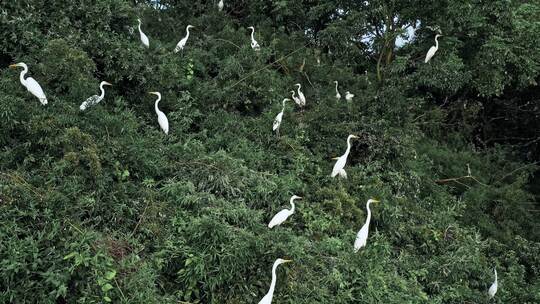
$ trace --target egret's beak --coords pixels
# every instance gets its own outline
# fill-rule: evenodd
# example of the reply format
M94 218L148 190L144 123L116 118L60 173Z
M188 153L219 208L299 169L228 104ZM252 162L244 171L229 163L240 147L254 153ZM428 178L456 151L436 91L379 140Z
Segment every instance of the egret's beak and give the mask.
M292 261L292 260L284 260L283 263L293 262Z
M376 203L380 203L380 201L375 199L372 199L372 202Z
M105 85L114 86L112 84L108 82L104 82Z
M8 68L15 68L19 66L16 64L12 64L8 66L10 67Z
M352 138L360 138L358 136L354 135L353 134Z
M297 196L297 199L303 199L303 197Z
M334 160L338 160L340 158L338 157L335 157L330 159Z

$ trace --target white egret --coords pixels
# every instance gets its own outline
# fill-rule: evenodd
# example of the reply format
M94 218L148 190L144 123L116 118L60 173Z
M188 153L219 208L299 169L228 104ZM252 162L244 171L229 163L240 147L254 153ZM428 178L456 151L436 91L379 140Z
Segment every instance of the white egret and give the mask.
M186 44L190 34L189 29L195 27L192 25L188 25L186 28L186 36L179 41L174 50L175 54L176 53L180 51L183 50Z
M139 19L137 19L139 24L138 23L138 28L140 35L141 43L142 41L143 45L149 48L149 39L146 35L141 29L141 20Z
M347 102L351 102L354 96L354 94L353 94L348 91L347 90L345 97L345 98Z
M20 74L20 81L23 86L31 93L38 98L42 105L46 105L48 103L47 99L43 90L37 81L31 77L27 77L26 80L24 77L28 71L28 67L25 63L21 62L22 63L13 64L9 66L11 68L22 67L23 69Z
M332 158L335 160L337 160L333 168L331 175L331 177L334 177L338 175L343 178L347 178L347 175L344 169L345 166L347 161L348 156L350 152L351 146L351 139L355 138L359 138L357 136L353 135L349 135L347 139L347 148L344 154L340 157Z
M490 287L488 291L488 294L490 298L492 298L494 297L496 293L498 288L498 284L497 273L496 269L494 267L495 280Z
M97 104L103 100L105 94L104 87L102 86L107 85L111 86L113 85L105 81L102 81L100 84L101 95L94 95L90 97L86 100L80 105L80 110L83 111L87 109L87 108L96 104Z
M435 37L435 41L436 45L431 47L427 53L426 55L425 62L425 63L429 62L432 57L434 56L438 49L439 44L438 43L438 38L442 36L443 35L437 34Z
M364 224L357 234L354 244L354 252L356 252L363 247L366 246L369 229L369 225L371 220L371 211L369 205L372 203L377 203L380 201L373 199L369 199L366 204L367 214L366 222Z
M166 134L168 134L169 130L169 123L167 117L163 112L159 110L158 105L158 104L161 99L161 94L158 92L149 92L149 94L152 94L157 96L158 97L156 101L155 102L155 111L158 117L158 122L161 128L165 133Z
M275 260L275 261L272 268L272 279L270 287L268 293L260 300L258 304L271 304L272 302L274 292L277 279L276 274L276 270L279 265L285 263L292 262L291 260L287 260L279 258Z
M247 28L252 30L251 35L251 46L255 51L259 51L260 50L260 46L256 40L255 41L254 34L255 30L253 26L251 26Z
M289 92L293 93L292 94L292 97L295 103L299 105L301 102L299 98L295 96L295 92L294 90Z
M295 209L294 200L298 199L302 199L302 197L294 195L290 198L291 209L284 209L277 213L271 220L268 225L269 228L272 228L281 224L290 216L294 213Z
M277 114L273 123L273 131L277 131L276 132L279 137L279 131L280 125L282 121L285 107L285 103L288 101L290 101L290 99L286 98L282 100L282 108L281 112Z
M225 1L221 0L218 2L218 10L221 11L223 10L224 6L224 2Z
M334 81L335 85L336 96L335 94L335 96L337 100L340 100L341 98L341 96L338 90L338 81Z
M300 107L304 107L306 104L306 99L304 95L300 90L301 89L301 85L302 84L298 83L294 85L297 86L298 86L297 91L297 93L299 101L299 105Z

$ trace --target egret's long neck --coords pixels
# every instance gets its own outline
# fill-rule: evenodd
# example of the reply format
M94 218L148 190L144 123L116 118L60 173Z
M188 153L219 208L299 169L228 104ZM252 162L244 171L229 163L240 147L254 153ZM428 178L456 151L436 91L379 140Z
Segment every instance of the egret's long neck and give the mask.
M254 34L255 29L254 28L250 29L252 30L251 37L252 41L255 41Z
M155 102L155 110L157 114L159 111L160 111L158 107L158 104L161 99L161 96L158 96L158 98Z
M190 34L189 29L189 27L186 27L186 38L188 38Z
M338 91L338 81L337 83L336 81L335 86L336 93L340 93Z
M141 26L141 22L139 22L138 27L139 32L142 33Z
M438 36L436 36L435 39L436 44L436 48L438 48Z
M282 112L284 112L285 105L285 101L283 101L282 106Z
M368 201L366 205L367 213L366 223L369 223L371 218L371 211L369 205L370 207L370 201L369 203Z
M290 203L292 207L290 210L292 214L293 213L294 213L295 210L295 206L294 201L295 200L291 199Z
M25 65L23 68L23 71L21 71L20 76L20 80L21 84L25 85L26 83L26 79L25 81L24 77L28 71L28 69Z
M351 138L348 138L347 143L347 148L345 154L347 157L349 153L350 153L351 147Z
M105 94L104 85L105 84L101 84L100 87L101 93L100 98L103 98Z
M298 85L298 90L297 88L298 94L299 96L300 94L301 85Z
M277 279L276 274L276 270L278 266L277 262L276 264L275 262L272 269L272 278L271 283L268 294L273 294L274 292Z
M495 269L494 268L495 276L495 282L497 282L497 273Z

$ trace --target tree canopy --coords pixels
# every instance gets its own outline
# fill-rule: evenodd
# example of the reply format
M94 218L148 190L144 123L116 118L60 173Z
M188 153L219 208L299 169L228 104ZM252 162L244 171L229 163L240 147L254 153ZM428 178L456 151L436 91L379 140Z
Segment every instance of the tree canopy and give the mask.
M277 257L294 261L279 268L275 303L540 303L540 194L538 165L540 161L540 2L511 0L404 1L390 0L259 1L225 0L222 12L215 1L141 0L0 1L0 303L257 303L269 289L272 264ZM6 67L24 61L50 101L44 106L19 83L19 72ZM272 131L272 121L298 82L307 98L305 110L286 102L279 138ZM365 203L371 197L382 202L371 206L372 216L367 246L354 253L354 237L366 219ZM347 179L330 178L334 158L344 153L348 134L357 134L347 162ZM274 214L286 207L292 194L304 197L284 224L270 229L266 226ZM163 97L158 106L167 116L171 128L167 136L160 130L154 110L155 96L148 91L159 91ZM98 93L101 80L111 82L101 103L80 111L81 102ZM184 50L173 53L188 24L195 25ZM498 270L499 290L491 301L486 293L493 280L493 267ZM423 61L437 34L441 34L438 52L427 64ZM335 99L335 80L343 97L348 90L356 96L351 102ZM138 17L151 44L147 49L139 40ZM251 49L249 25L253 26L261 51Z

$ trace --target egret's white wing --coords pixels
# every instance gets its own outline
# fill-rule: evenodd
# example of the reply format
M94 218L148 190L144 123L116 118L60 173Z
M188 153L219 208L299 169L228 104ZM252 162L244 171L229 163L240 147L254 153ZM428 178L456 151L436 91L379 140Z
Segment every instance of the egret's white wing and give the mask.
M140 33L140 37L141 41L145 47L149 48L149 39L141 30Z
M369 229L369 223L366 223L360 230L357 234L354 245L354 251L356 252L363 247L366 246Z
M174 51L176 53L182 50L185 46L187 41L187 37L184 37L184 38L180 40L180 41L175 48Z
M218 10L221 11L222 11L224 7L224 3L223 0L220 0L218 4Z
M165 133L166 134L168 134L169 130L169 123L166 115L162 112L161 111L157 113L158 117L158 122L161 128Z
M27 77L25 81L25 85L28 91L30 92L39 99L42 104L45 105L48 103L47 99L43 90L37 81L31 77Z
M306 104L306 99L304 94L302 94L304 93L300 91L298 92L300 103L301 106L305 106Z
M338 175L343 170L346 163L346 158L343 156L341 156L336 162L333 168L332 172L331 177L334 177Z
M94 95L90 97L80 105L80 110L83 111L89 107L99 103L102 99L99 95Z
M257 41L253 40L251 44L251 46L255 51L259 51L260 50L260 46Z
M283 209L274 216L268 225L269 228L282 224L291 214L290 210L286 209Z
M281 112L277 114L273 123L273 131L277 130L280 126L281 122L282 122L283 112Z
M437 50L438 49L434 46L432 46L429 50L426 55L425 62L426 63L434 56Z

